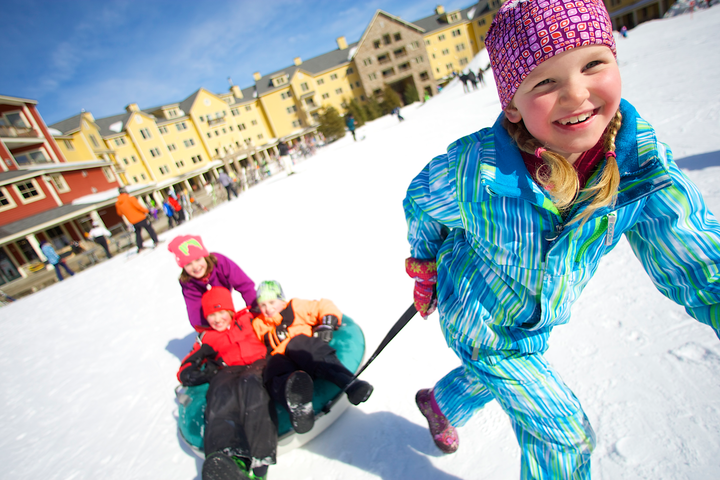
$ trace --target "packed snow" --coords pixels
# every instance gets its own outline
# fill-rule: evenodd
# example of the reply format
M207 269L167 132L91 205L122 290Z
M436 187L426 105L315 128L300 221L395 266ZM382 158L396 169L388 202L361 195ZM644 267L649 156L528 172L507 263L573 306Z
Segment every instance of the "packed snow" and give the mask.
M0 426L0 461L3 479L198 479L202 463L179 439L176 428L175 373L194 339L177 280L179 268L165 246L136 256L120 255L78 275L0 309ZM293 177L275 177L162 236L166 241L179 234L201 234L208 248L233 258L255 281L279 279L288 295L303 298L329 298L363 327L370 354L411 302L413 285L403 270L409 252L402 203L408 183L430 159L455 139L493 123L500 110L491 74L487 86L466 95L456 81L429 102L403 108L404 123L389 115L359 129L357 144L349 135L296 166ZM593 477L599 479L720 479L720 341L709 327L699 323L657 292L624 241L607 257L575 308L572 322L554 330L547 356L578 396L597 433L597 448L593 456ZM280 457L269 473L269 479L518 479L519 451L510 423L496 403L492 403L459 430L460 450L451 456L437 450L414 403L415 391L431 385L460 363L444 343L435 314L427 322L416 316L362 376L376 387L368 402L351 408L315 440ZM640 25L618 40L618 59L624 83L624 95L657 130L660 138L672 147L678 163L699 186L710 209L720 214L720 7ZM472 63L473 69L488 64L484 51Z

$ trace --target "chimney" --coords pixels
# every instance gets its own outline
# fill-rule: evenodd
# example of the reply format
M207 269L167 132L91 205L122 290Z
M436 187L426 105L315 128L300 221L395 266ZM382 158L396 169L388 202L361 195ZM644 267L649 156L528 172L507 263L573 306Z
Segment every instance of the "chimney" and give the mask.
M255 72L253 75L253 77L256 82L259 81L262 77L263 76L259 73L261 72Z
M232 85L230 89L230 90L235 98L240 99L244 98L241 90L240 87L236 85Z
M441 5L437 5L435 11L437 15L441 15L445 13L444 7Z
M128 104L125 108L128 113L134 112L138 112L139 110L139 108L137 104L135 103L130 103L132 104Z
M342 50L346 49L348 47L346 39L344 36L341 36L336 39L337 44L339 49Z
M91 122L94 122L94 117L92 113L90 112L83 111L81 115L83 119L85 119Z
M294 64L297 66L301 65L302 63L301 57L295 57L294 60Z

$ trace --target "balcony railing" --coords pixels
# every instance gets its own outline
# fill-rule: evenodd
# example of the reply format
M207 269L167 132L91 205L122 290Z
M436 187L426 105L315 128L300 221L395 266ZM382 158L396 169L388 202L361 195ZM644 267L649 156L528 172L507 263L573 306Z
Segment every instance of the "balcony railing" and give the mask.
M220 117L220 118L209 119L208 121L208 125L211 126L219 125L220 124L225 123L225 119L224 117Z
M20 127L12 126L0 125L0 137L25 137L36 138L40 135L33 129L29 127Z

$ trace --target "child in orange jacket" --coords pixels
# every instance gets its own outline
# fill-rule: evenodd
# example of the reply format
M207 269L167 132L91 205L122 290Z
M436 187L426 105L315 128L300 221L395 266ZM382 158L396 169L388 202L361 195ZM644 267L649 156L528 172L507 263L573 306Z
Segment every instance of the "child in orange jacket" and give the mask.
M253 328L258 338L265 344L270 355L264 374L265 387L273 399L286 406L294 429L297 433L305 433L314 426L314 415L312 406L313 392L313 379L320 378L325 379L346 390L349 401L354 405L367 401L374 388L367 382L353 379L354 375L339 360L334 349L328 345L332 337L333 331L340 327L342 314L330 300L324 299L317 301L296 299L286 300L280 284L275 281L264 281L257 287L257 303L262 313L253 320Z

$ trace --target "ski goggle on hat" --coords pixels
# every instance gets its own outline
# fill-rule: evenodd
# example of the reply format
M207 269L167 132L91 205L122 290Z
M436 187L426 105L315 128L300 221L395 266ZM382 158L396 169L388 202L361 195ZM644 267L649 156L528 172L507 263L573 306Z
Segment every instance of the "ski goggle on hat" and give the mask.
M589 45L607 45L616 56L616 47L611 20L602 0L511 0L502 5L492 23L485 40L502 108L506 109L522 82L535 67L554 56L568 50Z

